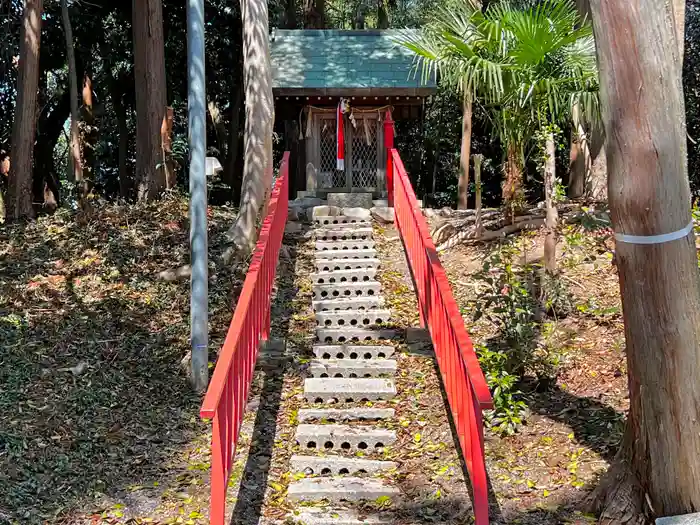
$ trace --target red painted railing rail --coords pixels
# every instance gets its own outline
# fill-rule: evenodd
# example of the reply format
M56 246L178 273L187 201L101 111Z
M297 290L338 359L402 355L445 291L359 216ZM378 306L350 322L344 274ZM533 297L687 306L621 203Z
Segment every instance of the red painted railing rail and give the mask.
M201 417L214 420L212 438L210 524L215 525L224 525L227 488L240 429L244 414L260 343L268 339L270 330L270 312L272 289L288 212L288 186L289 152L283 158L279 174L272 192L268 209L240 296L224 343L200 411Z
M389 152L393 174L393 198L397 227L403 241L414 280L422 323L429 329L448 401L473 489L475 521L476 525L489 525L488 489L483 446L483 429L482 410L492 408L493 404L490 392L452 292L445 272L440 262L425 219L420 209L405 168L397 150L391 148Z

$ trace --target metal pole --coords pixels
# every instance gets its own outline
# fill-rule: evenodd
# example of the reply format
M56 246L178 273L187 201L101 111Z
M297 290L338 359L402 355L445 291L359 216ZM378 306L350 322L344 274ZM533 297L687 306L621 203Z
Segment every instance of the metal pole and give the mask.
M188 113L190 164L189 174L190 206L191 286L191 377L193 388L199 392L206 390L208 379L208 252L207 229L207 185L205 169L206 143L205 52L204 0L187 0L187 41L188 63Z

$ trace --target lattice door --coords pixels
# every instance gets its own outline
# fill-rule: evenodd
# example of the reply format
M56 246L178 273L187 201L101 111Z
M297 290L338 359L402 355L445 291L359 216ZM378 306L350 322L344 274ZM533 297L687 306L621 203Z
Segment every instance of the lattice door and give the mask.
M318 187L321 189L346 188L346 173L337 169L336 149L337 145L336 140L336 126L335 115L331 118L319 118L319 125L320 128L319 153Z
M374 190L378 188L379 184L378 178L379 158L378 138L379 132L379 122L377 118L369 115L365 115L356 119L355 126L349 126L351 139L348 144L350 150L348 155L351 185L352 189L365 189Z

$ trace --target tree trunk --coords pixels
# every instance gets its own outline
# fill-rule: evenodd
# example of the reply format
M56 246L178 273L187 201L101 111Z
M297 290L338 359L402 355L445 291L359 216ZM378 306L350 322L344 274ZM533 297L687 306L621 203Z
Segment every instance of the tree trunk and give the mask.
M377 0L377 29L389 29L389 17L387 7L386 0Z
M213 124L216 140L216 144L217 156L222 160L227 157L227 150L229 145L227 136L227 132L222 113L218 105L215 101L209 101L207 105L207 110Z
M520 204L524 197L523 188L523 171L524 167L523 150L521 145L512 141L507 145L506 152L506 160L503 167L505 178L502 190L502 197L506 206L512 209Z
M552 275L556 272L556 253L558 213L553 199L556 176L556 159L555 142L553 133L549 132L546 139L545 153L544 176L546 216L545 223L546 234L544 246L544 260L545 270Z
M135 180L138 201L153 200L159 196L166 187L165 172L162 153L161 134L161 127L166 114L166 79L164 57L163 22L162 13L162 0L133 0L133 29L136 94L136 167Z
M472 95L470 91L466 90L464 94L463 103L462 132L460 158L460 170L458 182L458 209L463 210L468 209L469 177L471 147L473 106Z
M172 107L166 107L166 111L161 126L161 160L165 173L166 189L171 190L175 189L177 184L177 178L176 163L173 158L172 145L173 124L174 112Z
M475 199L476 216L475 225L476 239L481 237L483 233L482 214L482 198L481 175L481 167L484 156L480 154L474 155L475 192L476 194Z
M244 65L245 109L244 165L241 205L237 219L229 234L235 248L242 255L247 255L254 248L257 238L257 229L260 212L264 213L272 182L272 133L274 125L274 104L269 49L267 0L243 0L241 4L242 9L244 44L243 51ZM229 251L226 258L232 258Z
M118 146L118 173L120 197L127 199L132 198L132 188L133 182L128 163L129 135L127 111L123 98L122 80L118 77L111 77L109 82L110 86L110 95L115 114L115 118L117 122L119 139Z
M297 29L297 4L296 0L286 0L286 3L284 13L284 17L281 26L286 29Z
M20 33L20 53L15 114L12 132L11 163L8 180L8 192L6 200L6 216L9 220L34 217L32 202L32 165L37 116L37 92L39 77L39 59L41 34L42 0L25 0Z
M590 147L592 160L589 180L586 182L586 192L588 197L598 201L607 201L608 192L607 189L607 179L608 175L607 162L605 143L605 130L592 129L590 134L591 138L590 143Z
M685 21L686 0L671 0L671 8L673 16L676 40L679 51L679 60L681 72L682 73L683 60L684 54Z
M583 125L578 104L575 104L572 109L573 119L571 138L568 196L573 199L580 198L584 196L586 192L587 180L589 182L591 166L591 157L589 144L587 134Z
M61 97L52 104L46 103L39 117L34 148L33 189L33 197L35 202L43 202L43 210L52 211L60 204L60 180L54 159L54 150L63 131L63 127L70 114L70 90L65 89Z
M87 201L88 188L83 177L81 149L80 144L80 118L78 100L79 95L72 28L67 4L67 0L61 0L61 8L65 37L68 66L69 85L71 118L70 121L70 141L69 145L71 174L70 173L71 180L75 183L77 192L77 197L81 207L85 205Z
M650 0L591 0L596 35L604 118L606 126L611 218L616 233L643 237L618 240L616 250L626 334L630 406L625 438L617 462L596 494L604 523L641 523L643 510L653 517L696 512L700 507L700 417L700 390L697 379L700 374L700 297L696 250L692 227L672 240L646 237L681 231L692 223L684 121L680 109L683 104L677 38L666 5Z
M325 0L304 0L304 29L321 29L325 28ZM246 1L248 0L241 0Z
M94 185L95 163L95 157L97 142L97 130L95 123L92 82L91 76L87 72L84 76L82 92L82 121L83 125L82 132L83 177L88 192L92 191Z
M225 182L232 188L232 201L236 204L240 204L240 196L242 181L238 167L240 144L240 123L241 107L243 103L243 88L241 83L237 81L231 110L230 123L230 129L228 135L229 142L225 171Z

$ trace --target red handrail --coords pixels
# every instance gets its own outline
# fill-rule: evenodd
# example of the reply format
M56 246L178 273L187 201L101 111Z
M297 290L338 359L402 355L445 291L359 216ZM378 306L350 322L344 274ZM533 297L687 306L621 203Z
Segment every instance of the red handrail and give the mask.
M393 179L393 198L397 227L402 238L415 285L421 318L430 333L452 415L473 488L475 525L489 525L488 489L483 446L483 429L482 410L494 407L492 397L450 287L446 274L441 264L424 217L419 208L416 197L402 161L396 149L390 149L389 153Z
M268 211L263 223L239 300L200 411L201 418L213 419L211 473L210 524L215 525L224 525L227 487L260 343L269 337L271 294L283 235L288 214L288 184L289 152L285 152L280 172L271 195Z

